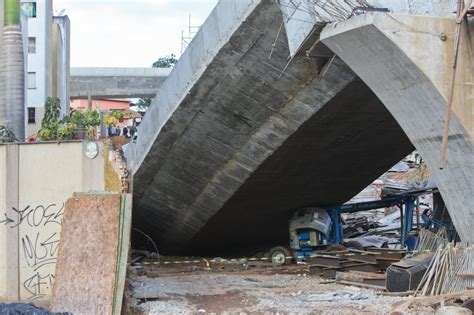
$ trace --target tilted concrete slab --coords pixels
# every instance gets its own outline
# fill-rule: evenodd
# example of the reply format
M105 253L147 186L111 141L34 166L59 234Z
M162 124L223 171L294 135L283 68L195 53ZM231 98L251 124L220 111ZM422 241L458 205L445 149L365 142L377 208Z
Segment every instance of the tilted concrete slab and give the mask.
M288 238L288 220L295 209L306 206L344 203L407 154L417 147L433 168L441 130L444 101L434 86L395 44L373 26L353 34L348 30L326 34L323 41L342 58L310 58L291 47L303 47L297 26L289 28L286 14L271 0L256 1L224 0L219 2L169 76L139 128L140 138L126 149L127 161L134 174L134 226L153 238L163 253L199 253L218 254L239 249L249 250L249 246L285 244ZM445 199L458 199L448 203L461 236L466 239L463 219L470 223L466 205L472 205L472 198L465 197L473 189L466 174L472 174L472 142L460 123L454 121L447 168L441 173L434 171ZM356 58L369 70L361 69ZM428 101L437 103L430 108ZM358 21L354 19L337 25Z
M364 83L357 79L338 93L331 100L318 110L258 167L214 216L210 219L189 244L187 249L192 253L219 254L231 253L235 255L237 250L242 250L242 254L249 254L244 249L267 247L288 243L288 222L294 211L301 207L345 203L414 148L397 123L383 105ZM318 89L310 89L305 92L317 95Z
M274 1L220 1L164 83L160 93L139 128L140 138L126 150L127 160L134 173L134 226L153 237L164 253L192 252L197 250L211 252L257 244L286 242L288 219L297 207L345 202L414 148L398 124L374 94L337 58L325 69L326 61L297 55L288 63L290 51L284 28L279 32L283 16ZM390 154L385 151L389 142L391 147Z
M445 113L448 104L442 94L447 95L451 74L452 46L452 36L455 25L455 21L436 18L397 16L382 14L365 14L326 28L321 35L322 42L334 51L364 81L383 103L395 118L426 161L434 176L458 233L463 241L474 242L472 227L474 220L474 150L472 129L474 104L472 98L473 74L470 56L466 44L461 46L460 55L459 73L453 109L455 113L451 121L446 166L443 170L439 169L439 162ZM450 34L449 40L442 40L441 33ZM467 43L466 33L464 31L464 43ZM473 26L470 22L471 33Z
M348 17L350 10L346 0L332 0L328 2L323 1L293 0L279 0L280 5L284 18L284 22L289 43L290 53L293 56L300 52L304 42L308 40L314 32L314 26L320 23L336 22ZM372 8L387 9L391 13L409 15L441 17L453 17L456 9L456 0L445 0L441 1L437 0L366 0L365 3ZM333 8L344 8L349 11L342 12L338 12ZM332 4L331 7L328 3ZM323 9L328 8L328 10Z
M92 97L103 98L152 98L156 96L161 86L172 70L167 68L107 68L101 67L95 68L91 67L89 68L71 68L70 96L72 99L79 98L87 98L90 92Z

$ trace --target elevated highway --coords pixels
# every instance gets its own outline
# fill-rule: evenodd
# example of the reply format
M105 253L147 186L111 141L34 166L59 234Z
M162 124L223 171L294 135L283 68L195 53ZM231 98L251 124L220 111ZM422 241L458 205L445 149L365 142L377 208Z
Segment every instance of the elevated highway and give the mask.
M87 98L89 94L93 97L100 98L151 98L155 97L163 83L171 71L171 69L155 68L119 68L90 67L86 68L71 68L70 79L70 99Z
M466 232L472 224L473 169L472 118L460 110L473 105L456 105L448 150L448 162L444 170L437 169L437 157L446 103L434 80L423 73L416 61L424 51L412 48L409 56L404 51L405 47L386 34L394 29L367 19L366 15L339 22L336 27L323 29L317 16L308 14L310 8L293 10L283 0L280 8L274 1L227 0L219 2L164 83L139 129L140 139L126 149L127 161L134 175L134 225L153 238L163 253L173 254L194 252L216 254L231 250L287 242L288 221L293 210L305 206L344 203L416 147L431 167L462 240L472 241L473 236ZM402 28L409 35L416 32L431 49L430 53L441 53L448 48L437 44L428 31L423 38L413 27ZM419 23L428 27L438 27L431 19L416 21L409 15L403 24ZM467 83L459 86L461 92L470 93L470 78L465 78ZM393 18L385 14L369 14L387 23ZM450 19L442 19L447 33L455 26ZM416 13L403 6L402 13ZM351 29L356 29L354 38L348 35ZM443 72L437 78L450 75Z

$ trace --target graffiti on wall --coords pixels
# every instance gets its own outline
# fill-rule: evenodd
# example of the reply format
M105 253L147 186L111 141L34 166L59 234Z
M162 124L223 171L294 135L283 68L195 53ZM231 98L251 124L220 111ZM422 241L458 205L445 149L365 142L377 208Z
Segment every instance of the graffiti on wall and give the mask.
M64 203L60 204L55 204L31 206L31 205L19 209L13 208L9 215L5 212L0 219L0 226L5 226L8 228L18 228L20 236L19 244L20 252L20 259L27 268L26 276L21 276L21 285L27 294L30 301L41 299L46 297L50 292L54 279L54 270L60 237L60 227L64 212Z

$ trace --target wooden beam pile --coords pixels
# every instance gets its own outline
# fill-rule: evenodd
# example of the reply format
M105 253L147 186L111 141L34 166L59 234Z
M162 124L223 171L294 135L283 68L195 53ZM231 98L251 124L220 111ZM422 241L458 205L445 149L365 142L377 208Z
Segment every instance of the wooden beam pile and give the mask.
M335 278L336 282L341 284L358 286L375 289L381 290L385 290L386 277L384 273L364 272L352 270L348 272L336 272L336 276Z
M432 260L417 289L416 295L430 296L449 293L458 292L466 290L474 285L474 246L463 243L455 244L451 243L445 248L441 248L437 250Z
M401 250L385 249L369 249L362 251L353 249L349 249L344 251L330 252L324 252L312 256L307 259L310 274L322 276L323 277L332 278L336 277L336 272L347 272L351 271L370 272L379 272L383 271L393 262L398 261L405 256L405 251Z

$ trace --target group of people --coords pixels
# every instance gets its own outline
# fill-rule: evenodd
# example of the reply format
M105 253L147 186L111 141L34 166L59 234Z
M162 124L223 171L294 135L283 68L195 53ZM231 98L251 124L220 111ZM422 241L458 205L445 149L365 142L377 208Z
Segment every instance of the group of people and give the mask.
M128 138L134 138L135 134L136 134L137 128L134 126L127 127L127 126L122 127L118 126L109 126L108 129L108 136L110 137L114 136L118 136L122 135Z

